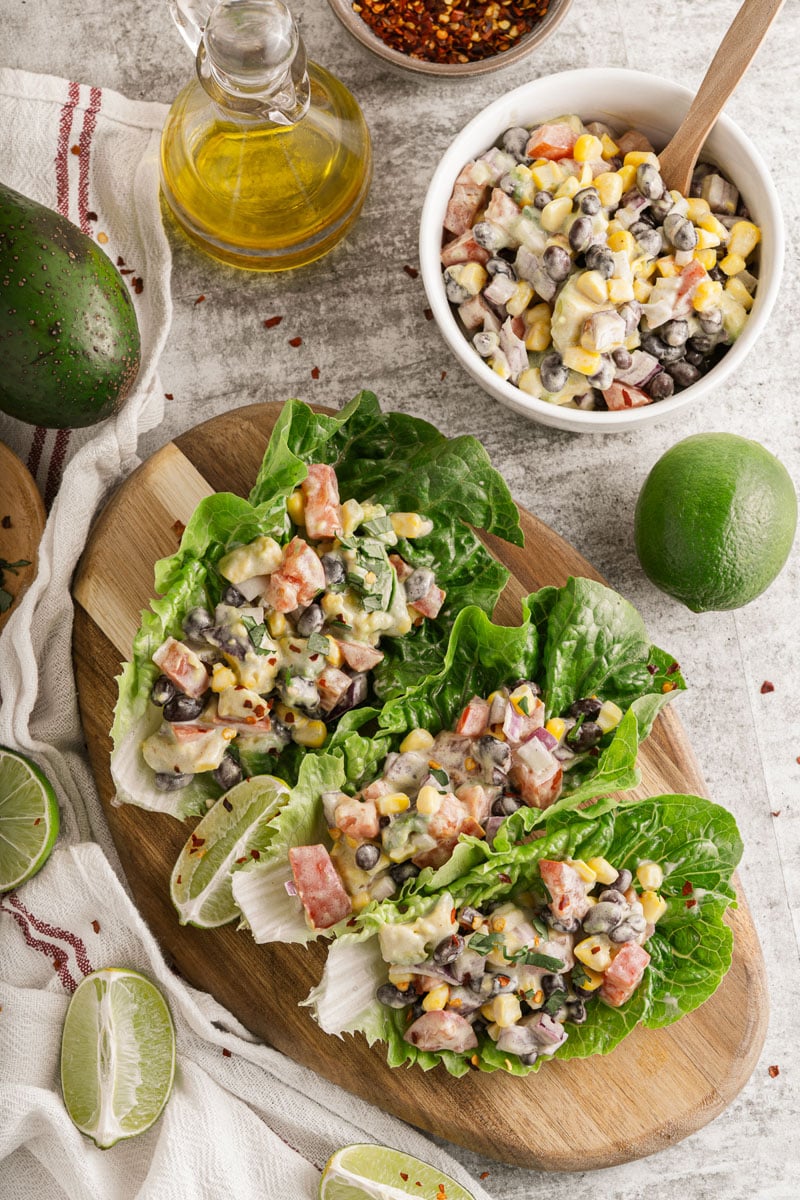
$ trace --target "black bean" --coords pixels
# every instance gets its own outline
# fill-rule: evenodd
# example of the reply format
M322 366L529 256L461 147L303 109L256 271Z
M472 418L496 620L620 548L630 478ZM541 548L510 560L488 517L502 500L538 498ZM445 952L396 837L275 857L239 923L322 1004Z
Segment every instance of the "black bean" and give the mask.
M390 1008L401 1009L415 1003L416 999L416 994L413 988L409 986L404 992L388 982L377 989L376 997L381 1004Z
M608 247L594 243L587 248L585 256L586 269L598 271L606 280L614 275L615 265L613 254Z
M696 334L687 341L687 349L695 351L705 355L709 354L713 349L716 344L716 337L712 334Z
M716 282L724 283L728 278L719 266L714 266L709 273L710 279Z
M540 363L540 375L543 388L549 393L558 393L566 385L568 378L568 370L557 353L553 352L544 356Z
M600 197L595 187L588 187L579 191L574 198L574 203L581 212L590 216L595 215L599 210L601 206Z
M496 816L507 816L518 810L522 805L522 801L511 794L505 793L497 798L492 807L492 813Z
M540 210L553 200L553 194L545 190L541 190L536 193L533 203L535 208Z
M705 365L707 369L708 365L706 361L707 356L697 351L692 350L688 350L685 355L684 361L695 367L701 368Z
M575 219L570 227L568 236L570 245L576 254L581 253L590 246L593 236L593 224L589 216L580 216ZM555 248L550 246L547 250Z
M623 893L631 887L633 877L631 871L627 869L621 869L618 873L617 879L615 880L613 885L615 890Z
M531 691L534 697L540 697L542 694L542 689L538 683L531 679L519 678L512 683L511 690L513 691L521 687L528 687Z
M286 703L292 706L299 706L308 710L317 709L320 699L317 687L313 680L297 675L293 676L289 675L281 688L281 692Z
M687 321L683 319L674 319L668 321L660 327L659 334L662 339L667 345L675 347L684 345L689 337L689 326Z
M642 306L638 301L634 300L626 303L618 310L625 322L625 330L626 336L630 336L637 330L642 314Z
M698 239L697 231L694 226L688 219L684 218L682 223L676 225L670 239L677 250L682 251L687 251L695 249Z
M164 719L171 723L179 723L194 720L199 716L204 706L204 699L192 697L182 694L177 694L164 705Z
M241 607L247 604L247 601L243 594L234 586L230 585L225 591L221 598L223 604L234 607Z
M585 1003L582 998L578 998L567 1003L567 1021L575 1025L583 1024L587 1018L587 1013Z
M544 269L553 281L559 282L567 278L572 268L572 261L567 251L561 246L553 244L547 247L542 258Z
M346 570L344 562L337 554L327 553L321 556L321 561L325 575L326 584L330 585L344 582L346 575Z
M502 229L488 221L483 221L475 224L472 229L473 236L478 245L488 250L493 251L501 249L505 242L505 237Z
M612 360L608 356L603 356L601 360L601 364L597 371L592 375L588 377L589 382L593 387L603 391L610 387L614 380L615 370Z
M306 638L319 631L325 623L325 617L321 608L318 604L312 603L305 608L299 618L296 626L298 634L302 637Z
M647 258L656 258L661 254L663 247L662 235L658 230L650 227L643 222L638 222L629 229Z
M484 358L491 356L499 347L499 335L493 331L479 331L473 337L473 344L477 352Z
M655 333L650 333L641 338L641 345L643 350L659 359L664 364L676 361L684 354L683 346L670 346Z
M600 901L589 909L583 919L583 928L586 933L603 933L608 934L619 925L625 916L626 906L623 898L622 904L613 903L609 901Z
M434 949L432 958L436 964L442 966L446 965L454 961L463 952L465 945L465 941L464 937L458 934L453 934L441 940Z
M452 268L448 268L444 274L444 280L446 295L450 303L458 305L467 301L470 297L470 293L458 281L451 273Z
M610 940L618 944L636 940L646 929L646 919L642 913L629 913L622 922L609 932Z
M518 1055L520 1063L524 1065L533 1065L539 1056L537 1051L535 1050Z
M389 867L389 874L396 884L401 885L409 879L414 878L420 873L420 869L411 860L400 863L396 863Z
M488 260L486 264L486 270L490 276L500 275L505 276L512 280L517 281L517 274L513 265L501 257L495 256Z
M636 186L640 193L648 199L653 200L659 199L664 191L664 185L658 169L650 162L639 163L636 174Z
M511 755L510 744L486 733L480 737L476 744L477 753L481 760L503 767L508 765Z
M615 884L601 892L597 898L599 903L607 902L620 906L626 904L624 892L628 888L618 888ZM626 886L631 886L629 882Z
M672 395L674 390L674 383L671 377L665 371L660 371L643 385L643 389L656 401L665 399Z
M677 386L682 389L690 386L701 377L701 371L696 367L684 360L671 365L667 369Z
M506 173L501 178L498 185L501 191L511 196L517 188L517 182L510 173Z
M572 703L567 711L570 716L576 717L583 716L592 721L596 720L600 712L603 703L595 697L587 697L578 699Z
M566 991L566 985L562 974L548 974L541 976L541 985L546 997L548 997L557 991Z
M669 193L665 192L663 196L651 203L649 212L660 225L664 220L673 207L674 203Z
M721 330L722 324L722 315L720 309L711 309L700 315L699 319L701 327L704 333L709 334L717 334Z
M194 776L188 773L156 772L154 780L156 788L162 791L169 792L180 790L184 788L193 780Z
M174 683L166 676L161 673L155 680L152 686L150 696L153 703L161 707L169 701L174 698L177 693L177 689Z
M579 752L589 750L598 744L602 738L603 732L599 725L589 720L584 720L581 724L568 731L566 735L566 741L569 747Z
M210 613L203 606L199 606L191 609L184 618L182 624L183 630L187 637L192 638L201 638L206 630L213 626L214 622Z
M426 567L421 567L414 570L405 582L406 598L410 603L422 599L430 590L435 581L434 571Z
M378 846L371 843L364 843L358 847L355 853L355 863L362 871L370 871L375 867L379 860L381 852Z
M559 932L576 932L582 927L579 918L557 917L547 908L542 914L545 923L551 928Z
M624 347L620 347L612 351L612 358L617 368L621 371L626 371L632 366L632 354Z
M366 673L362 672L353 676L346 693L338 702L326 719L338 718L343 713L363 703L367 696L368 690L368 677Z
M530 161L526 155L525 150L530 137L530 132L524 127L518 126L507 129L502 136L501 143L504 150L511 154L520 161L526 160Z
M243 777L242 767L230 753L226 753L223 757L220 764L212 773L212 779L226 792L239 783Z

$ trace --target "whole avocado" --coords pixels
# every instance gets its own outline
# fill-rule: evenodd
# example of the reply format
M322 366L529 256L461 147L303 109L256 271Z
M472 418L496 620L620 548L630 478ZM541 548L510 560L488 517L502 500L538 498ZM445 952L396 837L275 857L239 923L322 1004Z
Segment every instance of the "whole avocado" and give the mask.
M80 427L93 424L117 412L134 385L140 365L140 338L136 316L128 290L108 257L69 220L0 183L0 402L0 410L23 421L53 428Z

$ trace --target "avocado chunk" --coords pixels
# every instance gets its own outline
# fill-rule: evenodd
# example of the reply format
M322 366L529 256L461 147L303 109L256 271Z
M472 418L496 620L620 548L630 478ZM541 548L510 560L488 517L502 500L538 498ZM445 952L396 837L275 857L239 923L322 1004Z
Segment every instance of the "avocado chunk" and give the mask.
M115 266L97 245L66 218L0 183L0 362L0 410L22 421L54 428L90 426L119 410L135 383L140 363L140 336L131 297Z

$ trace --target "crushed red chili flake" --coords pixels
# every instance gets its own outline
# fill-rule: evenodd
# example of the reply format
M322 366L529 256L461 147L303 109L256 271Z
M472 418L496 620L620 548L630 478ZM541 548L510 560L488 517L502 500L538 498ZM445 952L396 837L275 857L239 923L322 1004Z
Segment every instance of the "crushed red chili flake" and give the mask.
M0 523L4 529L8 529L12 528L12 520L10 515L4 515Z
M416 279L419 274L419 270L407 264L403 265L403 271L412 279Z
M404 1182L408 1182L409 1177L408 1173L402 1172L400 1172L400 1177Z
M273 328L279 325L282 321L283 317L279 315L263 320L263 326L268 329Z
M684 884L682 888L682 896L690 895L693 891L693 886L691 882L687 880Z
M165 393L164 395L165 399L170 400L170 401L174 399L174 394L170 393Z
M222 804L226 811L231 812L233 807L231 803L227 798L223 798Z
M384 0L354 0L352 8L381 40L391 48L412 58L441 63L467 63L505 52L521 37L533 28L547 12L550 0L515 0L503 3L488 3L477 0L406 0L401 3L389 4Z
M177 520L173 523L172 528L173 530L179 538L182 538L184 532L186 528L185 524L179 520Z
M429 321L433 319L433 313L431 308L427 307L423 310L424 318Z
M142 294L144 287L144 283L142 278L134 276L131 281L134 291L138 295Z
M70 149L70 151L73 155L78 156L80 155L80 146L77 144L73 144Z
M195 306L201 304L206 300L206 295L202 294L196 298L195 302Z
M98 220L98 214L93 211L86 211L86 219L89 221L94 221Z
M34 821L34 826L38 826L41 822L41 818L37 817Z
M231 1057L231 1052L230 1050L226 1048L222 1048L222 1055L225 1057Z
M676 673L679 669L679 664L673 661L667 669L666 674L672 674Z
M760 690L761 694L767 694L773 692L775 688L773 683L769 681L764 681L761 686Z
M489 1177L490 1173L488 1170L482 1172L479 1177L482 1181L483 1180Z
M512 883L511 877L507 874L503 872L498 872L498 879L502 882L508 884Z
M658 671L658 668L656 664L648 664L646 670L652 675L656 675Z
M693 898L689 899L685 902L685 908L689 909L697 905L697 900Z
M445 370L441 370L440 375L440 381L444 381L447 376L447 371Z
M778 1065L770 1065L768 1068L768 1072L771 1078L776 1078L780 1074L780 1070Z
M250 853L251 859L258 861L260 858L260 851L257 849L251 849Z
M288 344L294 348L299 347L302 343L302 337L298 336L288 339Z
M91 923L91 926L95 934L99 934L101 928L98 920L94 919Z
M244 857L240 857L235 860L236 864L239 865L248 861L247 856L242 856Z
M311 370L311 379L318 380L320 376L320 368L315 366Z
M125 265L125 261L122 257L118 255L116 260L116 264L118 267L122 267Z
M778 817L780 814L782 810L771 810L771 815L774 817Z

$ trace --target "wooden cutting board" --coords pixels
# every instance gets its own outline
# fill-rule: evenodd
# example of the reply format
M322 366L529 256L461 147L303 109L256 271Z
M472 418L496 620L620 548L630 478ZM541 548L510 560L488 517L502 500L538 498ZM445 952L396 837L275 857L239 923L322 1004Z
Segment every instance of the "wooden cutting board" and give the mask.
M0 557L8 562L26 561L29 565L17 569L16 573L9 570L5 571L2 587L13 596L13 601L5 611L0 613L0 631L15 610L17 602L36 575L38 548L46 521L44 504L35 482L24 464L4 443L0 442Z
M749 1079L764 1040L768 1010L762 955L744 897L730 919L736 937L732 969L707 1004L666 1030L638 1029L608 1056L546 1064L538 1074L523 1078L474 1072L456 1081L440 1067L426 1074L417 1068L389 1070L379 1045L369 1049L362 1037L331 1038L321 1032L306 1009L297 1006L321 976L325 947L259 946L232 925L208 932L179 925L169 897L169 874L191 827L135 807L114 807L109 764L111 723L120 663L129 656L140 613L152 597L154 560L176 551L181 529L199 500L215 489L248 494L281 406L269 404L246 407L216 418L181 436L146 461L115 494L94 526L75 581L74 658L82 717L93 768L119 855L138 906L172 965L193 985L208 991L258 1037L348 1090L419 1127L492 1158L521 1166L564 1171L600 1168L650 1154L694 1132L720 1113ZM523 509L524 550L489 537L486 544L513 572L494 616L505 624L520 622L519 598L543 585L562 585L570 573L599 578L596 571L555 533ZM705 793L704 782L677 716L680 699L660 717L641 752L642 796L666 792Z

